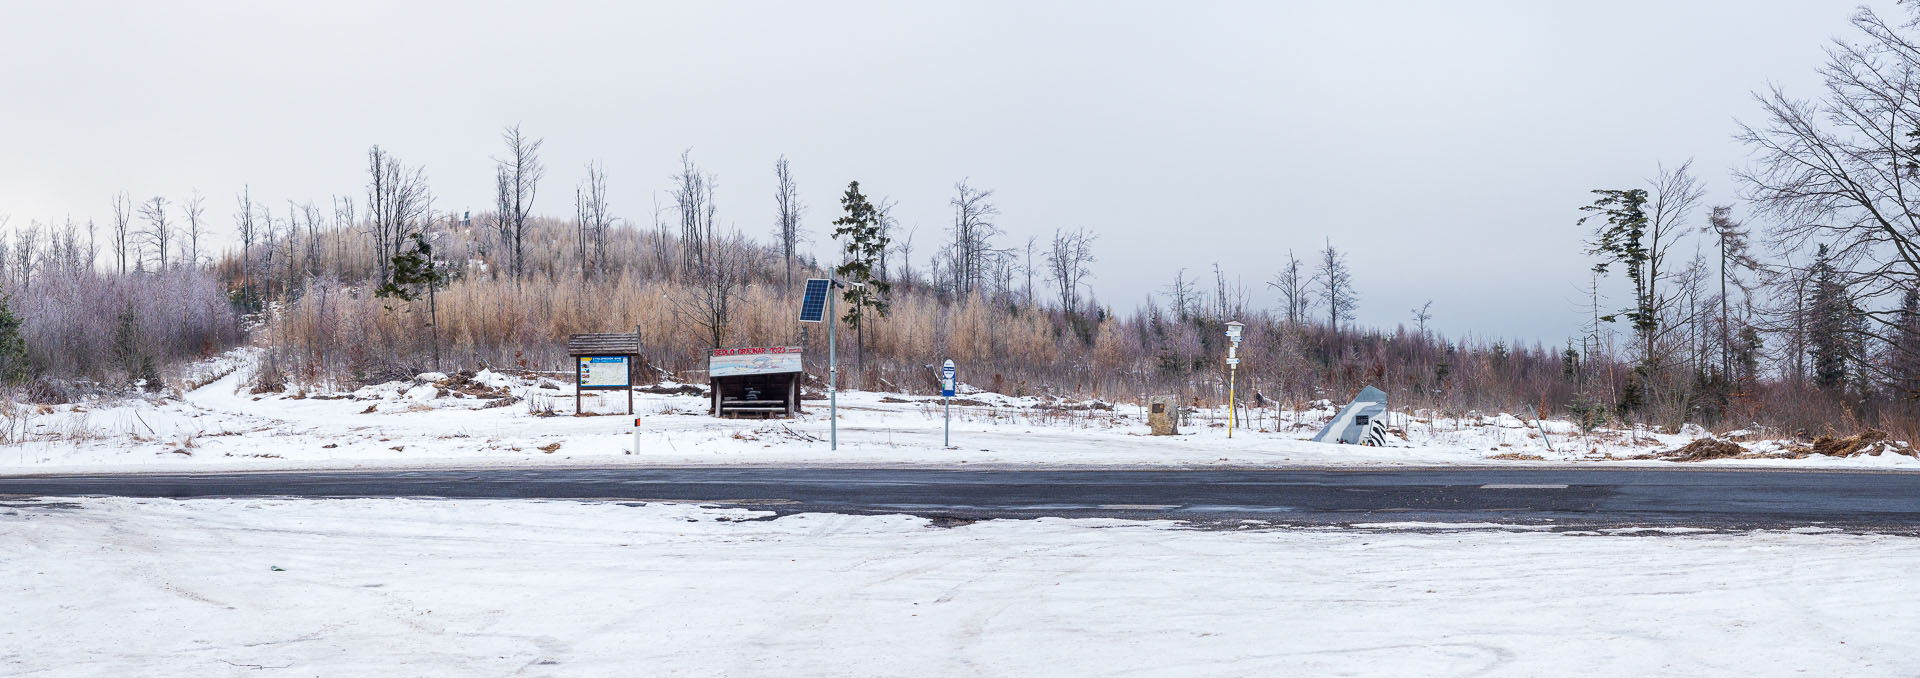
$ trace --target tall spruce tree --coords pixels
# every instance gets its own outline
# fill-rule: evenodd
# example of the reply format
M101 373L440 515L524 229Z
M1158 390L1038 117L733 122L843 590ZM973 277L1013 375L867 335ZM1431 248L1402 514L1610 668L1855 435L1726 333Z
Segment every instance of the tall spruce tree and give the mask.
M1845 387L1847 383L1849 360L1852 348L1849 336L1854 325L1852 303L1827 245L1820 245L1809 273L1811 288L1807 306L1807 326L1809 350L1815 385L1826 390L1837 390Z
M848 306L843 321L854 326L857 334L857 362L864 367L864 330L869 314L884 318L888 312L887 296L891 285L876 277L879 263L891 243L881 228L879 210L860 192L858 181L852 181L840 201L845 214L831 223L837 227L832 234L835 239L844 239L843 248L845 262L834 269L836 275L848 281L862 284L851 286L842 295Z
M0 294L0 381L9 386L22 385L34 377L25 340L21 332L22 324L18 317L12 312L9 304L10 296Z
M1903 295L1888 356L1888 366L1896 398L1912 402L1920 402L1920 285L1910 286Z
M1605 221L1597 228L1588 253L1601 259L1593 268L1594 273L1606 274L1615 263L1621 265L1634 288L1634 308L1623 312L1640 341L1643 360L1651 360L1654 352L1653 341L1658 325L1646 270L1651 254L1644 242L1649 221L1645 209L1649 194L1644 189L1594 190L1599 197L1593 204L1580 208L1590 214L1577 222L1583 225L1590 219L1601 216ZM1612 322L1622 313L1600 316L1603 321Z

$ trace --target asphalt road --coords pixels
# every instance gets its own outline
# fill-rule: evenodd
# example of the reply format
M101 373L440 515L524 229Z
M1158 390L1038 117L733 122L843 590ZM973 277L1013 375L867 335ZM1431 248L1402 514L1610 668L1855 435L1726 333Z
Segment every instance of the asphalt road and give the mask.
M1727 529L1814 527L1920 534L1920 474L1743 470L1446 468L1379 470L931 470L805 468L558 469L142 474L0 477L0 496L242 497L372 497L523 498L693 502L754 507L778 512L909 513L946 521L1043 516L1179 519L1205 526L1234 525L1249 519L1308 525L1417 521L1551 524L1560 529L1630 526L1694 526Z

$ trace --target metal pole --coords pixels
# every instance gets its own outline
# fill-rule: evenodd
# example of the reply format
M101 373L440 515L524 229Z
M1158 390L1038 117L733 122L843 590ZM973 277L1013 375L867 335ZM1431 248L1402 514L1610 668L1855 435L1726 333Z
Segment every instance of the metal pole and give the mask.
M835 295L834 286L830 284L828 292L828 312L826 320L829 327L829 382L830 404L830 450L837 450L837 367L835 349L835 327L837 320L835 313Z
M951 397L942 398L945 402L945 413L944 415L945 421L943 437L943 447L951 447L950 440L950 429Z
M1230 366L1229 394L1228 407L1228 438L1232 437L1233 430L1236 417L1235 402L1235 384L1237 373L1237 366Z

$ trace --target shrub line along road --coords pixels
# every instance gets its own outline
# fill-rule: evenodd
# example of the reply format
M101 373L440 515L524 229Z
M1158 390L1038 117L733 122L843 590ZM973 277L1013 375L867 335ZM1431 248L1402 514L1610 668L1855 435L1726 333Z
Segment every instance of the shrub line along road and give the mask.
M757 508L776 512L907 513L946 521L1053 516L1171 519L1219 528L1253 519L1300 526L1392 522L1482 522L1549 525L1562 530L1632 526L1690 526L1723 529L1775 529L1814 526L1851 530L1920 534L1920 473L1694 469L1545 469L1483 468L1226 470L1114 469L1094 470L709 467L340 471L52 475L0 477L0 496L29 497L109 495L131 497L280 497L303 498L390 497L676 501Z

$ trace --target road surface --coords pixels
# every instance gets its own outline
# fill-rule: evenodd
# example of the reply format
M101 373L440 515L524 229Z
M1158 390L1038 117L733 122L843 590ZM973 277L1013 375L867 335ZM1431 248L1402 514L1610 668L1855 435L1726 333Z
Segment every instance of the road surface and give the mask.
M1210 527L1252 519L1307 526L1389 522L1488 522L1556 525L1560 529L1641 525L1745 529L1814 526L1920 534L1920 474L1751 470L1446 468L1377 470L959 470L759 467L650 469L536 469L136 474L0 477L0 496L253 497L343 498L350 497L517 498L695 502L761 508L778 512L907 513L948 521L1048 516L1174 519Z

